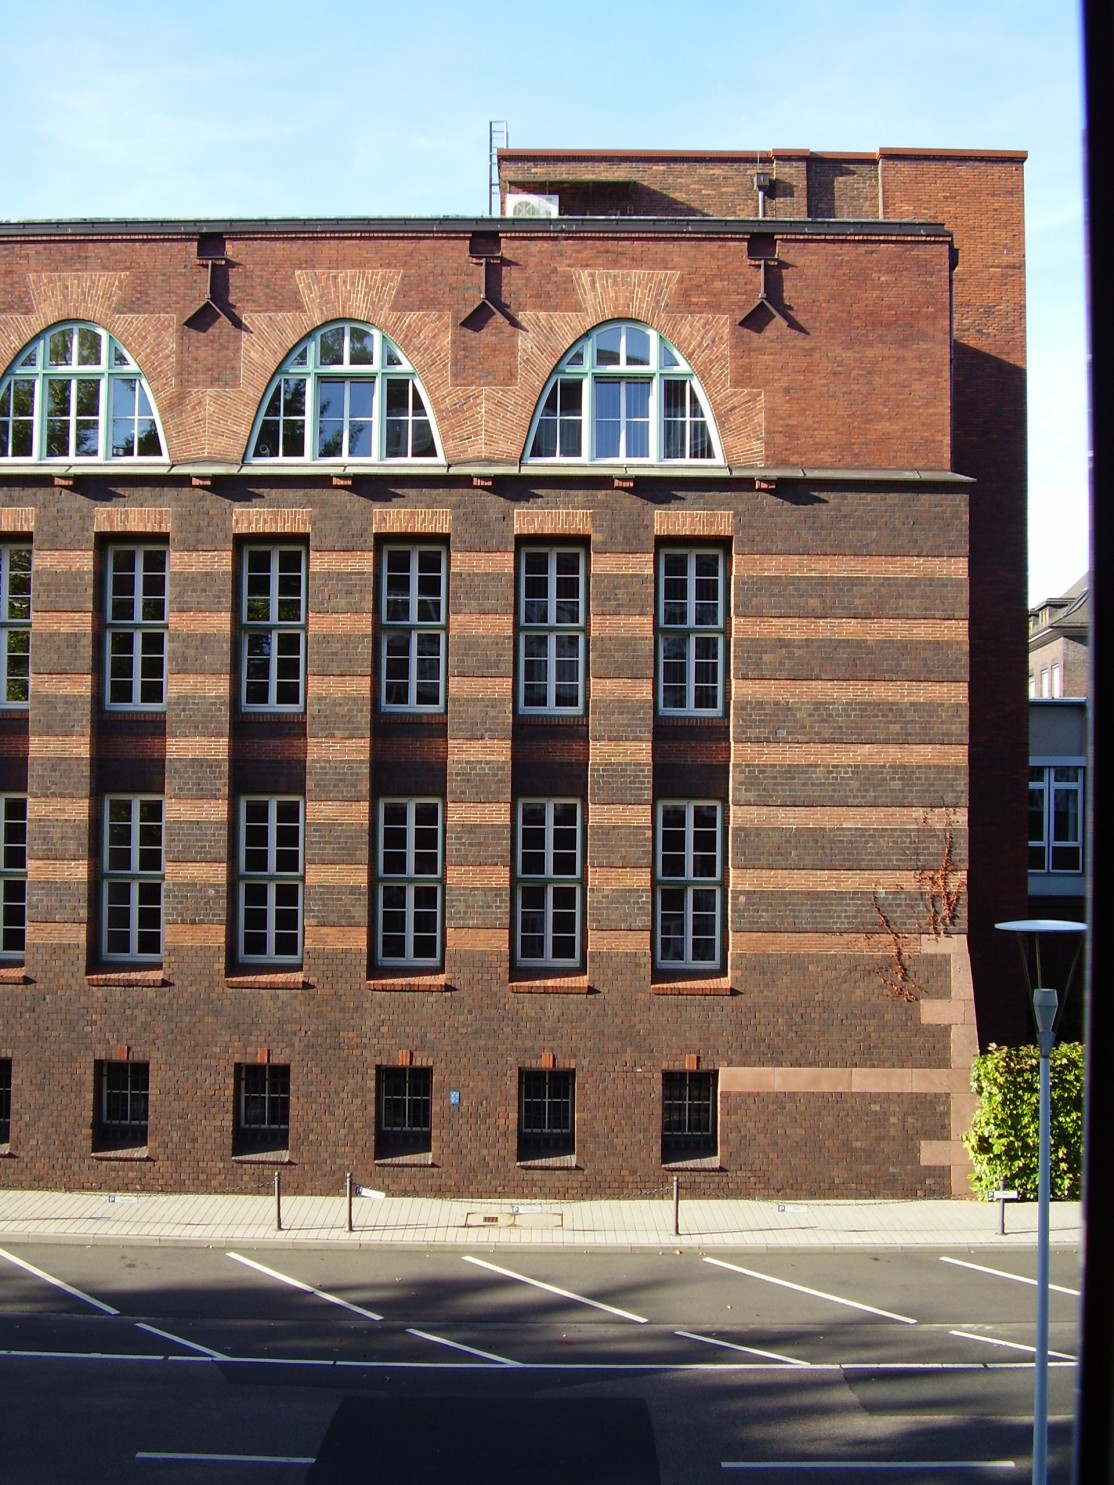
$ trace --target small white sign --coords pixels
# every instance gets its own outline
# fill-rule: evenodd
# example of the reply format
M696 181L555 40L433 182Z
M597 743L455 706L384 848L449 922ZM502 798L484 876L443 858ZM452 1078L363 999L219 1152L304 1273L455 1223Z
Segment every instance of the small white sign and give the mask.
M368 1198L382 1200L386 1198L386 1192L372 1188L366 1188L361 1186L357 1186L355 1192L356 1196L363 1198Z
M1004 1190L998 1189L990 1192L988 1199L992 1201L1015 1201L1019 1199L1019 1194L1017 1190Z

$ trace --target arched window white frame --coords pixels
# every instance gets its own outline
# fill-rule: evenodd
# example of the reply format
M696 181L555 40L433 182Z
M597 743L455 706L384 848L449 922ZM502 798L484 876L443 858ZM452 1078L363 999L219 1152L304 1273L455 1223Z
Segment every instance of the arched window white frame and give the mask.
M426 395L415 370L389 338L369 324L345 321L323 326L301 341L285 360L266 391L253 427L248 454L248 460L311 460L379 462L402 460L440 461L440 442Z
M703 393L691 368L660 332L637 322L617 321L601 324L579 340L563 357L546 386L531 425L526 456L529 461L684 463L722 462L717 434Z
M0 381L0 458L34 461L165 459L165 446L151 393L133 358L111 334L92 323L76 321L59 324L41 333L17 356Z

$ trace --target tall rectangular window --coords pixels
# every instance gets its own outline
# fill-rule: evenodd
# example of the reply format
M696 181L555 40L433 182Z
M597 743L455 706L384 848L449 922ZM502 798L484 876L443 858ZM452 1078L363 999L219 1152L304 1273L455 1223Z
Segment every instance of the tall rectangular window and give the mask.
M290 1068L288 1064L247 1063L235 1065L235 1119L233 1141L233 1154L283 1151L289 1148L290 1128Z
M148 1140L149 1096L149 1063L135 1061L105 1061L96 1063L95 1084L94 1148L99 1150L145 1146Z
M442 843L442 801L434 799L381 799L379 819L377 959L381 965L418 966L434 967L442 961L443 848Z
M722 715L725 703L726 619L724 552L714 549L666 549L659 550L657 614L658 707L661 714L684 716Z
M295 712L305 708L306 607L307 603L306 552L302 546L245 547L242 556L241 704L244 711Z
M101 951L104 960L139 960L159 962L162 957L164 851L163 846L164 803L161 798L146 796L108 796L104 802L104 827L102 869L102 928Z
M10 1143L12 1100L12 1060L8 1058L0 1058L0 1145L6 1146Z
M582 961L582 895L583 855L582 807L580 800L524 799L518 803L516 878L516 962L521 966L555 966L575 969Z
M585 696L586 649L585 552L582 548L524 547L519 552L519 711L527 714L579 714L584 710Z
M429 1153L431 1149L432 1109L432 1069L425 1067L380 1066L376 1070L377 1095L375 1139L375 1159L387 1159Z
M443 546L388 546L382 549L381 576L381 704L384 711L439 711L445 708L447 593L447 552Z
M0 544L0 706L26 708L29 698L32 554L30 544Z
M657 806L655 868L655 964L659 969L712 971L720 967L722 952L723 850L722 805L719 801L661 801Z
M664 1071L662 1075L662 1115L661 1160L666 1163L713 1157L718 1154L718 1076L717 1071Z
M302 798L247 796L240 800L239 881L239 923L238 956L243 962L300 964L302 959L303 901L303 802Z
M106 578L105 704L108 709L165 708L166 700L168 600L168 548L160 546L113 546L108 550Z
M545 1069L521 1069L519 1073L519 1109L517 1155L518 1161L556 1159L573 1155L575 1151L575 1072L571 1070Z
M0 908L0 959L23 960L25 948L27 869L27 799L25 795L2 795L0 799Z
M1084 868L1084 791L1085 771L1083 765L1032 765L1029 772L1029 872L1080 874Z

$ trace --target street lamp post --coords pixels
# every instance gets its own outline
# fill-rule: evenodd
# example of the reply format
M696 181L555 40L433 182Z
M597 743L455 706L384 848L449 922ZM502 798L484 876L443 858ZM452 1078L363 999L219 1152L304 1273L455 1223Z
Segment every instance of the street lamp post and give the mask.
M1083 934L1085 924L1057 919L1010 920L996 924L997 929L1017 934L1026 978L1031 993L1040 1054L1039 1067L1038 1227L1037 1238L1038 1258L1032 1468L1032 1485L1046 1485L1048 1462L1048 1345L1050 1270L1051 1122L1051 1082L1050 1059L1055 1040L1059 999L1056 989L1043 986L1040 946L1041 935ZM1034 943L1036 983L1031 982L1026 947L1030 937Z

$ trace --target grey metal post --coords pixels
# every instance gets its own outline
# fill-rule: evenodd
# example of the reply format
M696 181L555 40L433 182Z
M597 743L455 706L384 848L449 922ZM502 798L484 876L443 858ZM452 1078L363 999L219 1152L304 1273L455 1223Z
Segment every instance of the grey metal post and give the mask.
M281 1173L276 1171L274 1177L275 1211L275 1218L276 1230L281 1232L283 1229L281 1207Z
M1033 1485L1046 1485L1048 1461L1048 1354L1050 1255L1050 1149L1051 1093L1050 1061L1058 999L1056 990L1038 987L1032 993L1040 1049L1038 1230L1037 1239L1038 1261L1034 1396L1034 1423L1032 1477Z
M673 1178L673 1233L676 1237L680 1235L679 1219L680 1191L679 1177L675 1175Z
M346 1177L347 1230L349 1232L353 1232L353 1184L351 1172L347 1172Z

